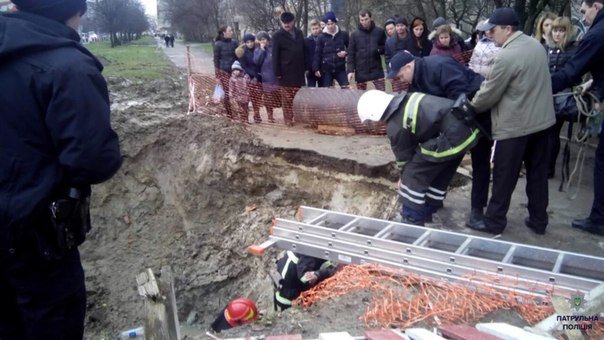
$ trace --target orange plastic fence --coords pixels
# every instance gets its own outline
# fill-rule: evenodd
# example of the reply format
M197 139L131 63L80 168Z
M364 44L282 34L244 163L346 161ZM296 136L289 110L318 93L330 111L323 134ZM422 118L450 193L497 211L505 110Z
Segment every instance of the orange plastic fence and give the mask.
M245 87L232 81L228 73L220 73L217 80L212 67L205 66L202 71L198 66L201 62L190 53L189 57L191 61L189 83L190 98L189 105L189 113L195 112L226 116L234 121L249 124L269 124L274 127L293 124L316 129L320 132L335 134L385 134L383 123L361 123L356 113L356 103L363 91L356 89L360 86L354 83L347 89L341 89L335 81L332 88L305 88L299 89L287 88L250 81ZM401 82L381 79L385 84L386 92L396 93L408 90L408 85ZM214 100L213 94L218 83L223 88L226 96L221 100ZM472 51L467 51L454 57L462 63L467 64ZM374 82L366 83L368 89L375 88Z
M396 270L382 266L365 264L367 265L346 265L332 277L322 282L310 290L303 292L294 303L304 307L339 296L363 291L371 293L373 298L361 319L369 327L392 327L407 328L421 322L431 325L446 324L473 323L490 313L500 309L514 309L529 325L533 325L554 313L550 298L541 298L514 290L522 285L521 281L505 280L498 276L486 277L473 277L471 285L427 278L402 270ZM602 324L594 324L588 335L599 338L604 335L604 328ZM513 289L509 290L492 287L493 283ZM526 290L532 287L521 287Z

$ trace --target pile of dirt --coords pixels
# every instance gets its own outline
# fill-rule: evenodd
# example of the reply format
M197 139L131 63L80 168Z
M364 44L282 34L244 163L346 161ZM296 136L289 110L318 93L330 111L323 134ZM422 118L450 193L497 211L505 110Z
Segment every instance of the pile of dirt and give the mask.
M272 284L267 275L277 254L275 250L261 257L254 257L247 253L246 246L265 240L274 216L291 218L299 205L307 205L369 216L381 217L385 207L392 205L392 187L396 179L394 166L369 167L329 158L307 151L274 149L262 144L246 127L219 117L186 114L186 79L175 76L158 81L134 83L125 79L109 79L112 104L112 123L119 136L124 159L123 166L113 179L93 189L93 229L81 250L87 280L88 302L86 338L114 338L120 331L143 325L144 301L137 293L135 276L149 267L158 273L165 264L171 266L174 274L177 302L181 322L188 320L193 328L205 329L229 300L241 296L255 299L262 310L272 311ZM255 326L259 332L270 329L269 334L294 331L300 327L316 330L362 328L351 309L340 304L336 310L345 310L350 323L333 324L334 310L326 308L319 323L314 317L310 328L306 311L293 310L281 316L267 315L264 322ZM350 300L349 305L363 311L362 305Z

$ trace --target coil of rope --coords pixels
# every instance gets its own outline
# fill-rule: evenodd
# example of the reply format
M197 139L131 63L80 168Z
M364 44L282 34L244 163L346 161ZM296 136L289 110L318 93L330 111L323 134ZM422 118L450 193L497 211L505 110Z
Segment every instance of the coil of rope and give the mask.
M558 93L553 96L562 96L572 94L576 102L578 112L576 120L580 127L570 137L565 148L563 162L563 167L562 180L559 190L566 191L569 198L574 200L577 196L582 179L585 156L585 145L589 138L598 133L601 118L600 113L601 108L600 101L594 92L590 91L583 94L583 88L577 85L572 92ZM569 174L565 185L565 178L564 165L570 161L570 154L568 150L568 142L578 143L579 149L573 170ZM577 175L574 190L572 190L573 182Z

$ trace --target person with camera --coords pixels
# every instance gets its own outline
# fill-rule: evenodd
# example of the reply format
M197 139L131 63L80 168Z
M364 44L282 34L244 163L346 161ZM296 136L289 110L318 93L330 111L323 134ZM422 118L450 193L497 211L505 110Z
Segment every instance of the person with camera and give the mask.
M84 274L77 246L82 243L90 226L88 208L90 185L100 183L112 177L122 165L118 139L110 124L110 110L107 85L101 73L102 65L81 43L76 30L87 7L86 0L12 0L18 11L0 16L0 122L0 234L0 339L82 339L86 306Z

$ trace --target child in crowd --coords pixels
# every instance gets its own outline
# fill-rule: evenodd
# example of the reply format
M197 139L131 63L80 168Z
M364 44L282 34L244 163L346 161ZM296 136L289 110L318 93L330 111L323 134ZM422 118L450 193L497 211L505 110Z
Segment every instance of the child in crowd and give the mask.
M462 52L462 49L458 41L454 38L452 28L448 25L442 25L437 28L435 35L435 39L432 50L430 55L454 55Z
M240 120L244 123L250 123L248 118L249 112L248 106L249 101L248 86L250 79L248 75L244 71L239 61L235 61L231 67L232 71L230 80L229 81L230 96L237 104L240 110Z

